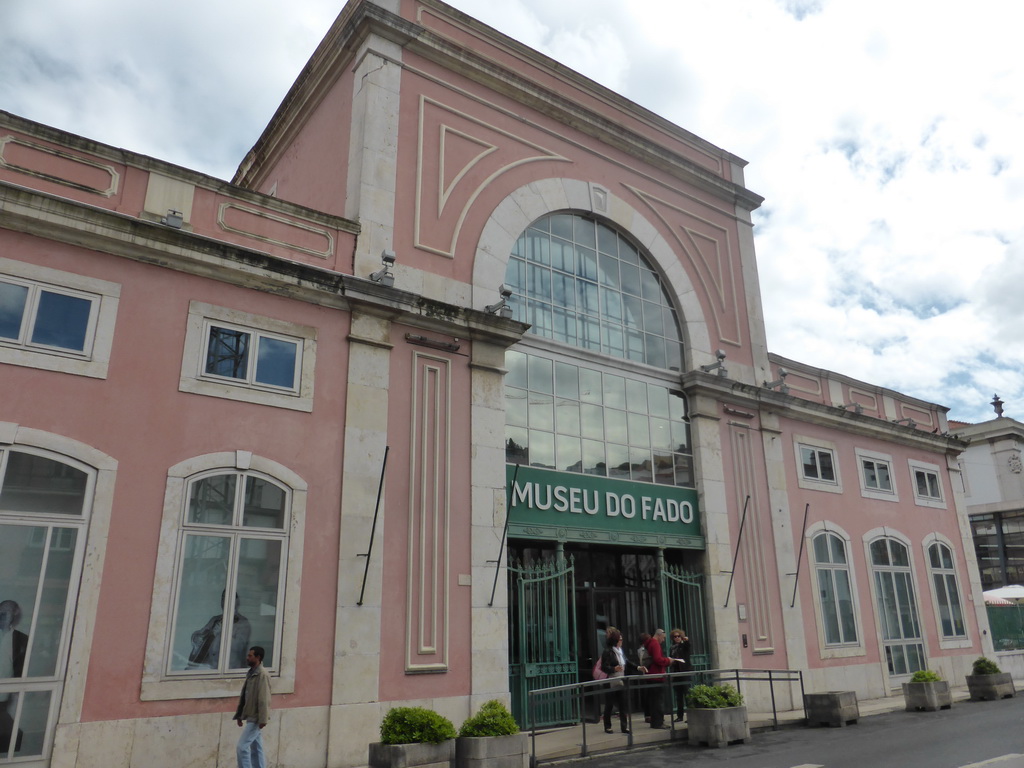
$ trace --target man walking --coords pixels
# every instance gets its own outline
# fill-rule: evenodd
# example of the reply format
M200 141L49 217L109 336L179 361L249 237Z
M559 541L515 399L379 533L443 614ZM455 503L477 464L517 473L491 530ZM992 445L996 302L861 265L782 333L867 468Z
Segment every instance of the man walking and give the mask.
M262 744L261 731L266 725L269 719L271 692L270 677L262 662L265 655L264 647L254 646L247 653L246 661L250 668L245 679L234 718L239 727L244 727L236 748L238 768L266 768L266 760Z

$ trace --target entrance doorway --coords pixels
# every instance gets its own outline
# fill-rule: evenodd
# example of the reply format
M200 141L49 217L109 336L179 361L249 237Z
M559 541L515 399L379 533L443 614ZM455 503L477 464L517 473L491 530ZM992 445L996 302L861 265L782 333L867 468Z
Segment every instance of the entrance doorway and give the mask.
M539 669L538 660L521 657L521 651L532 646L528 638L533 610L522 602L530 595L518 582L526 572L542 563L557 563L560 557L572 579L564 581L564 588L572 592L565 600L556 601L546 593L539 598L554 604L572 606L573 616L564 618L551 616L569 641L560 660L572 673L557 684L592 680L592 669L605 647L608 627L615 627L623 634L623 649L633 662L637 662L641 633L650 632L666 623L682 627L687 619L699 615L703 626L702 586L690 591L685 610L676 590L669 596L662 595L663 571L677 573L684 567L694 568L701 553L687 550L666 550L662 560L657 551L624 547L602 547L566 544L560 553L555 542L515 541L509 543L510 577L510 685L513 692L514 713L522 724L526 701L525 695L517 696L515 692L539 689L523 678L531 669ZM707 638L694 636L694 629L689 629L697 654L706 646ZM549 626L544 628L545 636L558 634Z

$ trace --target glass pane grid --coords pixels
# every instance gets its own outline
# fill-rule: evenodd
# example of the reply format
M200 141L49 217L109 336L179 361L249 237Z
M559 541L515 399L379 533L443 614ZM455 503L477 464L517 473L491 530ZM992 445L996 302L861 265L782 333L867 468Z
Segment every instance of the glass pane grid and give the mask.
M693 460L689 449L689 426L686 420L686 405L681 395L661 386L521 352L509 351L506 361L506 461L551 469L694 488ZM651 410L664 416L651 418Z
M583 217L567 214L553 214L536 221L517 241L507 268L506 283L513 291L512 305L515 318L531 324L532 334L658 367L680 368L681 336L672 303L658 275L634 246L607 226Z

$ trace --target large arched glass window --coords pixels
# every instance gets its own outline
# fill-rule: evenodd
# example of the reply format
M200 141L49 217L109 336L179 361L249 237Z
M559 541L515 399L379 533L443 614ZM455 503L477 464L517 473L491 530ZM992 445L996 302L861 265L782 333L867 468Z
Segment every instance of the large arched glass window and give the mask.
M939 542L929 545L928 552L930 565L943 638L966 638L966 629L952 552L948 546Z
M823 532L813 538L813 547L825 643L829 645L850 644L857 642L856 620L846 546L842 538L830 532Z
M557 212L538 219L519 237L511 253L506 274L506 285L514 292L510 300L516 319L531 324L531 333L588 350L667 369L681 369L682 347L677 315L661 278L645 255L625 236L600 221L575 214Z

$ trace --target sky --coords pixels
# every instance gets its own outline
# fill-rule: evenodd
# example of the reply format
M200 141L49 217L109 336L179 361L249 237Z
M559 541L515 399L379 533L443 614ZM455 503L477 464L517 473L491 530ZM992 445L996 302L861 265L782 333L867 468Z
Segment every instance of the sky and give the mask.
M992 395L1005 401L1005 415L1024 421L1024 61L1018 52L1024 5L1018 0L983 0L967 5L905 0L455 0L451 4L747 161L746 186L766 199L754 214L756 250L770 352L950 407L949 418L972 422L993 418ZM80 135L230 180L342 6L343 0L186 0L164 5L127 0L0 0L0 109Z

